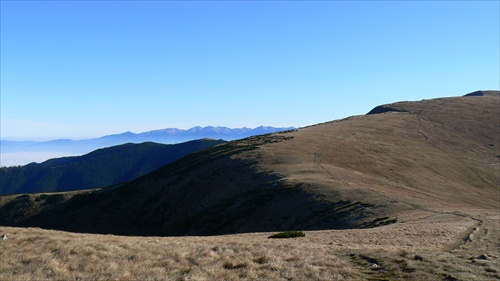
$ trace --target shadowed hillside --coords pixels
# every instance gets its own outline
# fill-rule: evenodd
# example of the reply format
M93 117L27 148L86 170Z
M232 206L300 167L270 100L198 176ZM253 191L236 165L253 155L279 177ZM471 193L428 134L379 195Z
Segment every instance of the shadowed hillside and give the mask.
M0 194L6 194L36 192L46 192L76 190L107 186L128 181L148 173L191 153L225 142L221 140L203 139L172 145L167 145L148 142L140 144L127 144L100 149L82 156L58 158L48 160L40 164L34 163L23 166L0 168Z
M117 187L80 193L14 196L0 197L0 224L16 226L36 226L80 232L108 233L132 235L201 235L297 229L308 230L353 228L368 228L395 223L418 214L450 214L468 216L466 209L495 210L498 206L499 187L500 131L499 117L500 93L496 91L484 91L469 96L396 103L377 107L368 114L325 123L296 130L253 137L220 145L195 153L140 178Z

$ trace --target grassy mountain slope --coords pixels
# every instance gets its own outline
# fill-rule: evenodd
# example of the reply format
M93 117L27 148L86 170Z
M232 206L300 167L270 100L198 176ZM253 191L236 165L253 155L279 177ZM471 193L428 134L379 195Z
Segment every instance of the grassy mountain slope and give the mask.
M106 186L128 181L148 173L162 166L189 154L224 142L220 140L203 139L174 145L167 145L148 142L140 144L127 144L100 149L82 156L51 159L39 164L34 163L25 166L0 168L0 194L78 190Z
M29 195L0 197L0 225L38 226L80 232L109 233L132 235L201 235L296 229L311 230L353 228L367 228L409 220L416 216L452 214L459 216L470 216L466 210L475 209L496 210L498 206L499 186L500 127L499 120L500 93L492 91L469 96L397 103L375 108L370 114L351 117L291 131L253 137L220 145L188 156L142 177L117 187L76 194Z

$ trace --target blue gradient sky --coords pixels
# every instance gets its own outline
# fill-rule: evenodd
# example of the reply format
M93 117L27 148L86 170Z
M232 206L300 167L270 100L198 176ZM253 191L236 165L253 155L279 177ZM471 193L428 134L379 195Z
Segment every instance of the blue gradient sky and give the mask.
M138 132L171 127L188 128L194 126L254 127L260 125L283 126L303 126L365 113L376 105L398 101L462 95L479 89L499 89L499 24L500 2L439 1L409 2L404 1L312 2L241 2L91 1L33 1L27 2L1 1L1 139L17 139L84 138L128 131Z

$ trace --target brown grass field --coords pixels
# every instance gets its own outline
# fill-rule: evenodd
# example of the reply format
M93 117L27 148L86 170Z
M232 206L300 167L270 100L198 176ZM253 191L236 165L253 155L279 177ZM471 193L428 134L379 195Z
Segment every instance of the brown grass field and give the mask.
M451 213L421 213L402 218L398 223L371 229L307 231L305 238L279 239L268 239L269 233L260 233L199 237L138 237L73 233L32 228L0 227L0 233L7 233L9 238L0 242L1 261L0 266L0 280L496 280L500 279L499 236L499 213L479 211L471 214Z

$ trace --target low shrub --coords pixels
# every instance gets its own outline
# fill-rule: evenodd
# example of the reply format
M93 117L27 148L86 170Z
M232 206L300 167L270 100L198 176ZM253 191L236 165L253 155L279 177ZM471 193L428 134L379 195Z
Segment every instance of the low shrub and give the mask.
M287 232L282 232L275 234L272 235L267 238L290 238L305 237L305 233L301 231L285 231Z
M235 264L228 262L226 262L223 266L223 268L230 270L246 268L247 266L247 264L243 263Z

